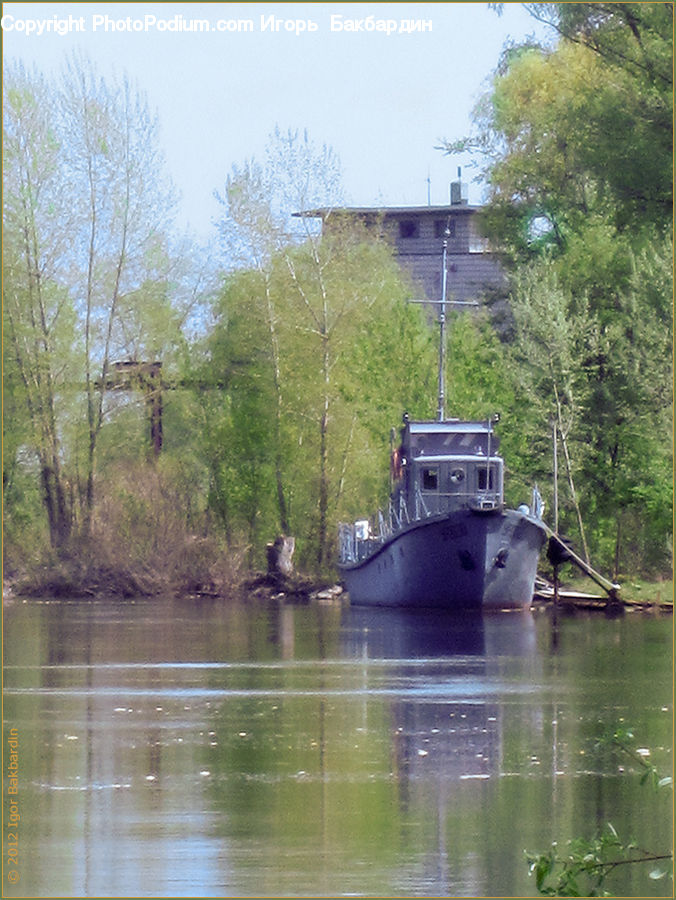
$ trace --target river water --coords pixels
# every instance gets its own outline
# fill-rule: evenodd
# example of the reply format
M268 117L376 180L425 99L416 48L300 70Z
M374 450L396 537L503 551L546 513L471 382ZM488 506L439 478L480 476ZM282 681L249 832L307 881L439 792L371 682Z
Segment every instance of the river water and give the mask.
M550 610L475 618L358 609L338 604L291 605L270 601L39 602L15 600L4 611L4 724L5 776L11 738L18 761L16 793L9 796L5 777L5 857L3 897L410 896L538 896L523 851L541 851L612 824L620 837L653 854L670 853L672 842L672 793L640 783L639 767L597 744L600 736L617 727L631 728L640 747L663 775L672 771L672 618L635 613L616 618L580 613L553 624ZM621 896L674 896L670 879L650 879L655 863L619 866L607 886Z

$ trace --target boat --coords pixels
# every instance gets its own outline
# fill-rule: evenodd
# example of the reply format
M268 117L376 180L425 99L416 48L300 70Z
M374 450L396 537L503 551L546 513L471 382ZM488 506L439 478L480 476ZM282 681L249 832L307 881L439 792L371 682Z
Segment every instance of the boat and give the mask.
M529 502L509 510L504 503L504 459L498 454L499 442L494 430L499 418L498 414L478 422L445 417L445 331L446 293L446 239L442 253L442 294L439 303L440 342L439 359L439 400L436 419L412 421L405 413L397 447L395 429L391 432L390 465L391 490L387 512L378 511L374 517L340 524L338 569L351 603L357 605L478 611L528 608L533 599L539 554L548 534L542 520L543 502L535 486Z

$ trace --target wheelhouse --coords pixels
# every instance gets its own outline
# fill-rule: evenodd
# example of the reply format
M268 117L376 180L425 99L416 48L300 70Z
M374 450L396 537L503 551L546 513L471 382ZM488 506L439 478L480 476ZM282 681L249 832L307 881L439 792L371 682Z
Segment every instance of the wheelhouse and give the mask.
M421 504L428 515L460 508L489 509L499 508L503 505L504 461L497 453L498 441L493 432L492 422L468 422L457 420L448 420L443 422L406 422L401 435L401 445L397 452L400 460L394 487L395 493L405 497L407 506L412 509Z

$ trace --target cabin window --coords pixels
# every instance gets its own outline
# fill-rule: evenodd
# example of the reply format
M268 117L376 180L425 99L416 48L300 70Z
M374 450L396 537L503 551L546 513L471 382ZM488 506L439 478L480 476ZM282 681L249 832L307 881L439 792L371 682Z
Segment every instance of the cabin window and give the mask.
M439 475L437 467L431 467L422 469L422 488L426 491L438 491L438 485Z
M478 470L478 490L494 489L494 471L492 467L488 470L484 467L480 467Z
M414 220L407 219L399 221L399 237L404 239L409 238L419 238L419 223Z

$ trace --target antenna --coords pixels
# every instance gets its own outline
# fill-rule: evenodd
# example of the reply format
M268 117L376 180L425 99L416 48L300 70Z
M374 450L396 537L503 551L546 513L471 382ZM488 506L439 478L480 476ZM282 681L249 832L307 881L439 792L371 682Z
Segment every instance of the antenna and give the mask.
M428 173L426 181L427 181L427 203L428 207L431 206L431 181L430 170L428 166Z

